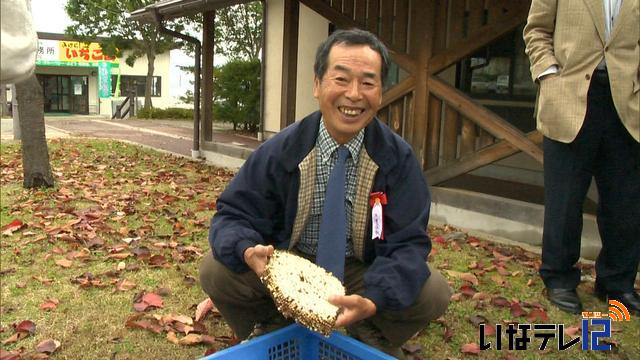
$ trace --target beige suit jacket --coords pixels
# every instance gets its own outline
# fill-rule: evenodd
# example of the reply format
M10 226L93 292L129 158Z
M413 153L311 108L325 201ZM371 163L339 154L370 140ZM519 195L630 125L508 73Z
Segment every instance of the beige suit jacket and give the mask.
M557 141L568 143L574 140L583 124L586 112L588 88L593 71L603 58L606 60L613 100L616 109L625 127L636 141L640 141L640 21L639 0L623 0L619 13L614 22L609 41L605 43L605 25L603 0L533 0L523 34L526 47L526 52L530 59L532 79L537 82L538 75L555 63L559 69L558 76L542 79L539 83L539 93L536 113L538 130L546 136Z

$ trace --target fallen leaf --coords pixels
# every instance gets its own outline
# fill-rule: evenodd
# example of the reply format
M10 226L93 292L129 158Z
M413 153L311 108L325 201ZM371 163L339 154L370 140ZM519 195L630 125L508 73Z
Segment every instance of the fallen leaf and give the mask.
M44 278L40 276L32 276L33 279L38 281L44 285L49 285L51 284L53 280L52 279Z
M472 284L476 286L480 283L479 282L477 278L474 274L470 273L466 273L448 270L447 271L447 272L450 276L459 278Z
M204 318L208 313L210 311L215 308L214 304L210 298L206 298L206 299L199 303L196 308L195 317L195 321L197 322Z
M549 319L545 311L541 309L536 308L531 311L527 317L528 322L540 322L545 323L549 321Z
M182 345L194 345L202 343L202 336L198 334L189 334L179 339L179 344Z
M36 351L42 353L51 354L57 350L60 346L61 344L58 340L49 339L41 342L36 346Z
M0 349L0 360L21 360L22 358L21 353L16 351L5 351L4 349Z
M487 318L481 315L472 315L474 316L470 316L468 320L477 328L481 324L488 324L489 322Z
M487 336L495 336L496 334L496 330L494 326L490 324L484 324L484 335Z
M65 259L60 259L55 261L56 264L64 268L70 268L72 265L72 261Z
M137 285L133 282L126 279L122 279L116 283L116 290L121 291L127 291L135 288Z
M493 256L500 261L505 262L511 261L510 260L514 257L512 256L506 256L496 250L493 250Z
M567 336L574 337L580 333L581 331L581 327L579 326L572 326L567 328L566 329L565 327L564 332Z
M25 320L21 322L14 329L18 332L26 332L30 334L31 335L35 334L36 328L36 324L33 322L29 320Z
M474 287L466 283L462 285L459 290L465 297L471 297L476 293L478 292Z
M48 299L43 303L39 306L41 310L48 311L54 310L56 309L59 302L58 300L54 298L49 298L51 299Z
M483 300L487 300L491 298L491 295L487 293L483 292L478 292L472 296L472 300L476 300L480 301Z
M169 331L166 337L168 341L176 345L180 345L179 339L177 337L174 331Z
M525 315L529 314L521 307L519 303L515 303L515 302L511 304L511 312L512 316L517 317L527 316Z
M461 346L461 352L462 352L469 355L479 355L480 351L481 351L479 345L475 343L468 343Z
M491 303L492 305L500 307L510 307L511 305L511 303L505 298L501 296L497 296L493 298L492 297Z
M16 219L1 228L0 231L2 231L2 234L6 236L10 236L16 231L20 229L24 226L24 224L21 220L17 219Z
M134 309L137 311L142 312L147 310L151 308L163 308L163 302L162 298L158 295L150 292L151 293L144 293L141 297L139 301L134 303Z

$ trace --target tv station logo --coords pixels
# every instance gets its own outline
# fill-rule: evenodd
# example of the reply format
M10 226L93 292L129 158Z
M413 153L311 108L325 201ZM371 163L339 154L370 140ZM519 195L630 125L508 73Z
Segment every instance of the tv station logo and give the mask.
M480 324L480 350L486 350L493 349L502 351L503 347L509 350L528 350L534 338L540 342L538 349L543 351L555 341L558 351L564 351L580 343L583 351L593 350L598 351L610 351L612 345L598 340L611 337L612 321L631 321L630 313L625 305L616 300L609 300L609 313L604 313L592 311L582 312L581 329L581 336L565 339L565 324L510 324L506 326L495 324L495 340L487 339L485 328L485 324ZM503 328L507 338L507 344L502 344Z

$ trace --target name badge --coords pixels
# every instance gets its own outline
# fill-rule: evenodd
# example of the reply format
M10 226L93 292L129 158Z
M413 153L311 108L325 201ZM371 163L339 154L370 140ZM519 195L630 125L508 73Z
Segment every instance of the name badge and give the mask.
M387 205L387 198L385 192L375 192L370 194L370 205L372 208L371 212L372 220L372 239L378 239L383 240L384 238L383 205Z

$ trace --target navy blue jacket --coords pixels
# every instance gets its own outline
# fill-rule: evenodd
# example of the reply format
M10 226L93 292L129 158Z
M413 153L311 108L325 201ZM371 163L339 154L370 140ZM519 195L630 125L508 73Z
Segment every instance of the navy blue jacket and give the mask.
M371 240L371 215L368 207L364 247L360 252L361 259L370 266L364 276L365 290L363 295L376 303L377 310L406 308L414 302L430 273L425 261L431 249L431 243L426 232L430 206L430 194L420 167L411 148L405 141L376 118L365 128L364 147L369 157L378 167L371 189L365 193L368 198L369 192L385 192L389 203L384 207L384 240ZM315 147L321 116L319 111L288 127L256 149L217 200L217 212L212 219L209 240L215 257L233 271L240 273L250 270L243 260L244 250L257 244L272 245L278 249L288 249L294 223L298 209L298 199L300 184L300 171L298 165Z

